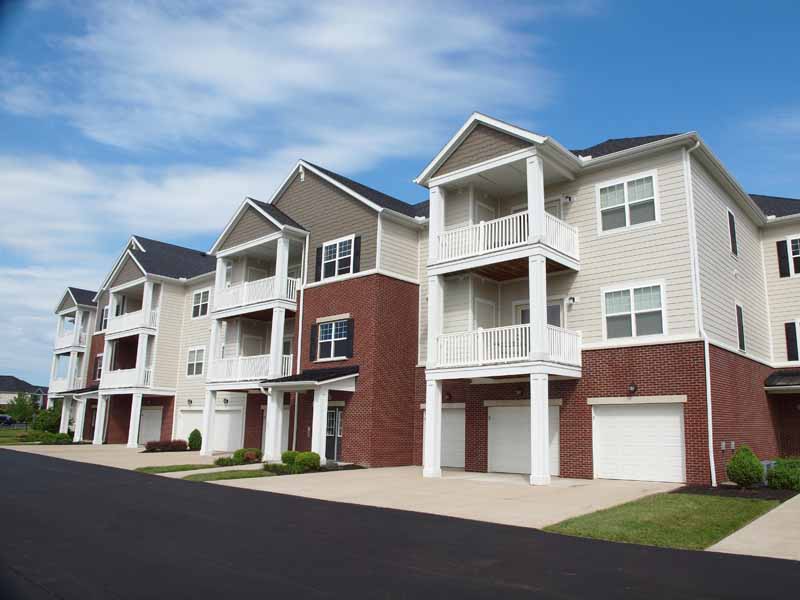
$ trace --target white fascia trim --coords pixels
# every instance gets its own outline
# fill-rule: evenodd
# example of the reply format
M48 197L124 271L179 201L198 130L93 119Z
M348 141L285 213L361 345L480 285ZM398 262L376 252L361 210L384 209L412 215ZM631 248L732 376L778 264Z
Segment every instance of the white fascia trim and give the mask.
M444 185L463 178L481 173L504 165L522 160L537 154L535 148L525 148L519 150L470 165L428 180L428 185L434 187Z
M312 172L332 185L343 191L349 195L365 204L377 212L381 212L385 209L357 193L355 191L323 173L308 163L302 160L297 163Z
M330 384L337 383L343 381L357 378L359 374L355 373L323 381L308 380L304 381L278 382L262 381L260 387L265 394L268 393L264 390L271 388L281 389L285 391L298 390L313 389L330 386Z
M655 396L631 396L609 397L593 397L587 398L587 405L621 405L646 404L688 403L688 399L687 395L657 395Z
M236 211L210 249L208 254L216 255L219 247L231 230L235 225L245 210L249 207L251 207L273 224L280 230L284 230L284 225L277 221L271 216L260 208L251 198L246 196Z
M147 281L147 276L143 276L134 280L109 288L109 292L116 293L142 284Z
M215 252L214 254L216 257L223 258L257 246L265 244L282 237L282 232L278 231L243 243L227 249ZM213 253L213 247L210 253Z
M175 396L175 389L165 388L132 387L118 388L101 388L95 392L106 396L116 395L139 394L139 393L150 396L152 395L165 396Z
M788 224L795 222L800 222L800 213L789 215L780 217L768 216L764 227L778 226Z
M648 338L644 337L634 338L619 338L623 341L613 343L609 340L600 342L583 343L581 347L582 351L600 350L640 346L648 346L692 342L703 342L702 338L695 335L670 335L672 336L659 335Z
M483 407L516 407L529 406L531 401L530 399L500 399L496 400L483 400ZM548 406L563 406L563 400L552 398L548 400Z
M800 385L793 385L791 386L765 386L764 389L767 392L778 394L785 393L795 393L800 392Z
M75 311L80 306L76 300L69 287L67 287L57 303L55 308L53 312L60 316L66 314L71 311ZM63 302L67 295L69 295L75 305L76 306L59 312L58 308Z
M140 250L144 252L144 250L134 236L131 236L124 249L114 264L111 271L104 280L102 284L93 298L96 303L100 296L110 282L117 273L125 257L130 256L135 262L142 272L146 275L146 271L141 266L132 254L129 249L131 242L135 243L140 249Z
M442 402L440 407L444 410L449 409L465 409L465 402ZM420 409L425 410L426 408L426 403L420 403Z

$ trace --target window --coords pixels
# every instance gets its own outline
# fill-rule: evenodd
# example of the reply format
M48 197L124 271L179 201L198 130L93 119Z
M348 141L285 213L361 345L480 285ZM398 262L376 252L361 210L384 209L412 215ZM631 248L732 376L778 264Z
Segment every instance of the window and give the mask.
M800 358L799 353L800 355L798 344L798 321L791 321L784 324L786 339L787 361L798 361Z
M729 210L728 213L728 221L731 253L735 256L738 256L738 249L736 233L736 223L734 214Z
M188 353L187 370L187 376L199 376L203 374L204 368L204 362L205 348L196 348L194 349L190 349Z
M791 263L794 276L795 275L800 275L800 238L789 239L790 252L791 254Z
M109 307L105 306L102 310L100 316L100 331L105 331L107 327L108 321L109 311Z
M601 231L617 230L657 221L657 216L655 190L655 175L647 176L603 186L598 188L598 196L600 215L600 225Z
M563 305L562 300L553 300L547 302L547 324L556 327L563 327L562 316L562 311ZM515 324L530 324L530 309L527 303L515 304Z
M738 339L738 346L740 351L744 352L746 351L744 321L743 308L740 304L736 304L737 335Z
M353 249L354 235L347 238L323 244L322 272L322 279L349 274L353 271Z
M192 310L192 318L199 318L207 315L209 306L209 290L204 290L193 293Z
M95 367L94 380L101 380L103 361L103 354L96 354L95 361Z
M662 300L662 286L657 284L648 286L609 291L604 293L606 335L607 339L657 335L662 334L664 330Z
M348 320L339 320L319 324L318 347L318 359L323 360L337 358L346 358L348 351Z
M327 410L326 429L326 436L332 436L336 435L336 421L337 411L333 410Z

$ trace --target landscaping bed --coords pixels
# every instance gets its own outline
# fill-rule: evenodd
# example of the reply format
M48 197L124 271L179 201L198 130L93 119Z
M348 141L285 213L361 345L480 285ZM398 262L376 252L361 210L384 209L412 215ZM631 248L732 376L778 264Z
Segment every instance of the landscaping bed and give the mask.
M134 470L139 472L151 474L156 474L207 469L213 468L215 465L205 464L183 464L179 465L172 465L156 466L140 467Z
M782 503L792 498L800 492L781 489L774 489L767 487L763 487L743 489L735 485L724 484L717 487L693 486L686 486L673 491L672 494L691 494L730 498L738 498L762 500L774 500Z
M259 469L257 470L236 470L220 471L208 473L200 473L188 475L182 478L183 480L204 482L226 480L251 478L270 477L274 475L273 473Z

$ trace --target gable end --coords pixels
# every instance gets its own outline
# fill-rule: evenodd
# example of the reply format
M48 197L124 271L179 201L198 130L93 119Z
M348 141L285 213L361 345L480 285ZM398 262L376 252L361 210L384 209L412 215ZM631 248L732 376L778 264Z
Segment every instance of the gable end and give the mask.
M268 235L278 232L279 230L275 225L256 210L256 209L249 205L239 218L236 224L233 226L218 250L225 250Z
M442 164L431 177L436 177L494 158L527 148L531 146L530 142L500 131L479 123L473 129L461 143Z

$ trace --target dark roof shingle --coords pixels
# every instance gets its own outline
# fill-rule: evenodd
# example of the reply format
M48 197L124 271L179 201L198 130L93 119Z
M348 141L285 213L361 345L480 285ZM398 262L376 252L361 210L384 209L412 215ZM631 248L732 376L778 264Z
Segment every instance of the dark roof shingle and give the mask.
M570 150L575 155L595 158L609 154L633 148L650 143L675 136L681 134L675 133L663 134L636 137L616 138L608 139L602 142L586 148Z
M89 306L96 306L96 303L93 299L97 293L96 291L92 291L74 287L67 287L74 298L77 304Z
M254 199L254 198L249 197L247 198L281 224L307 231L305 228L272 204Z
M271 384L276 383L307 382L306 381L320 382L356 374L360 371L357 365L350 366L329 368L308 369L298 374L262 382L263 386L267 387Z
M183 278L187 279L216 271L216 259L205 252L138 236L134 236L144 249L144 253L134 248L131 252L147 273L178 279Z
M769 216L782 217L800 213L800 199L754 194L750 194L750 196L764 213Z
M765 387L799 386L800 386L800 370L778 370L767 377L765 381Z
M0 375L0 391L5 392L19 392L32 393L40 391L38 390L46 391L47 387L36 386L29 383L14 376L4 375Z

